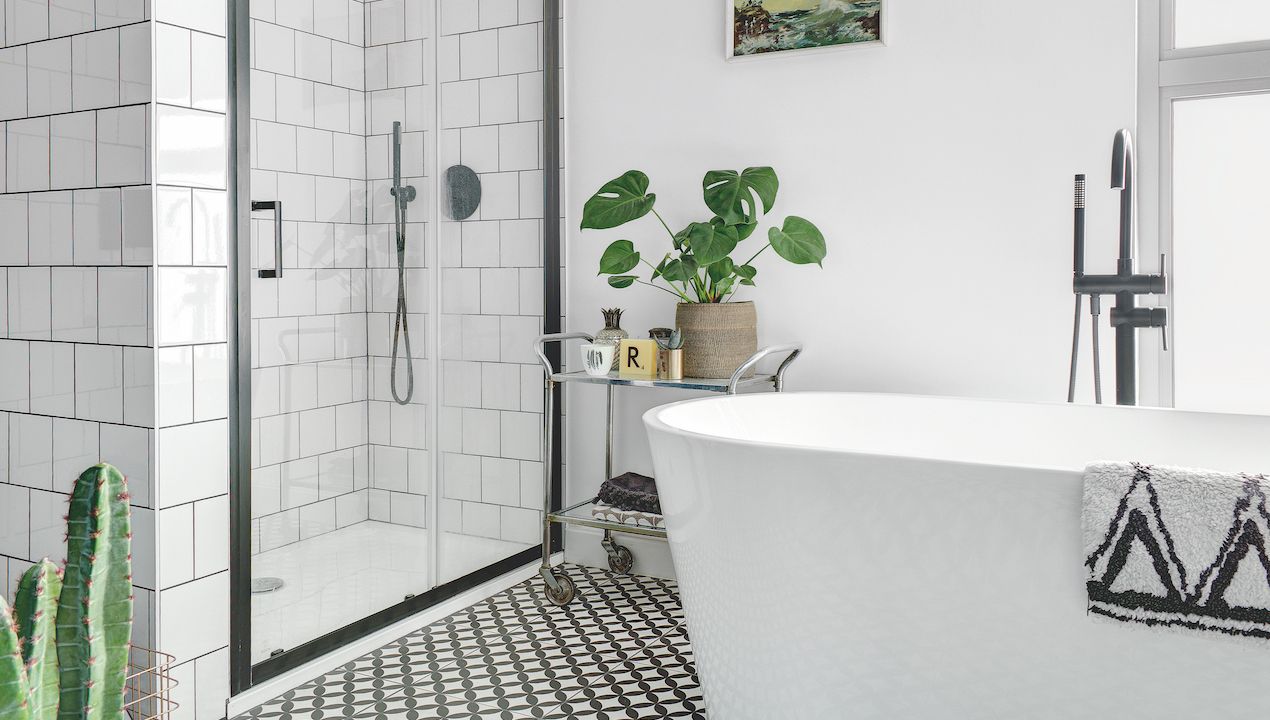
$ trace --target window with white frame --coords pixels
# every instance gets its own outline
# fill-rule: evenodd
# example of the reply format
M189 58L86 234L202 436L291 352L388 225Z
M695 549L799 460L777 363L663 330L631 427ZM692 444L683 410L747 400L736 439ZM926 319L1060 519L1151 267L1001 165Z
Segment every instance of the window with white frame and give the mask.
M1270 270L1270 0L1142 0L1140 9L1139 136L1142 158L1140 264L1153 271L1149 257L1163 256L1170 276L1170 293L1161 300L1169 307L1169 351L1149 352L1151 335L1142 331L1142 395L1145 402L1188 409L1270 413L1270 318L1264 310Z

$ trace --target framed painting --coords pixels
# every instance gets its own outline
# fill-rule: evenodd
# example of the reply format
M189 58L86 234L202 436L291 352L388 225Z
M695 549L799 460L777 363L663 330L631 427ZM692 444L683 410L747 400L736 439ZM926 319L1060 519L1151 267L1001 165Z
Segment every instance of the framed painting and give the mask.
M891 0L723 0L726 6L727 28L726 56L729 60L777 55L781 56L853 47L884 45L887 27L885 7Z

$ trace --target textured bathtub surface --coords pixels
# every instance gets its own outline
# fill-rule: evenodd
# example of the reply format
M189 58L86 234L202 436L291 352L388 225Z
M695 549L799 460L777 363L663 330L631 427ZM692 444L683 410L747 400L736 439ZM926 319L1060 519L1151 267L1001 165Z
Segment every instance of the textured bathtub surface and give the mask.
M543 600L540 579L528 581L398 640L247 713L239 718L320 720L324 718L460 718L616 720L634 718L706 718L675 582L621 575L572 565L567 570L578 585L579 597L567 608L556 608Z

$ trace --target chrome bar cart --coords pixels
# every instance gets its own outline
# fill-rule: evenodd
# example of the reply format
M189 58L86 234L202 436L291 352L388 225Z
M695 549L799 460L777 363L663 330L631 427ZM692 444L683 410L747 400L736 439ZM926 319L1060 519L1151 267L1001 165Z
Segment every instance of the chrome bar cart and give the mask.
M614 400L616 387L662 388L735 395L741 390L770 387L775 393L783 390L785 372L802 352L801 344L776 345L761 349L738 367L729 378L710 379L690 378L679 380L621 378L615 372L605 376L592 376L582 371L564 372L554 369L544 350L546 344L576 340L593 342L593 336L583 332L542 335L535 343L535 351L544 369L545 382L543 442L544 496L542 563L540 572L545 584L545 594L549 601L558 606L568 605L576 596L576 586L566 572L551 565L551 531L553 523L595 528L603 531L602 545L606 552L611 571L624 574L631 572L634 560L630 549L615 542L614 533L621 533L666 538L666 528L635 525L593 517L589 509L597 499L593 497L559 510L551 510L555 506L551 480L551 463L554 441L554 400L556 387L564 382L606 385L605 478L613 477ZM763 359L784 355L784 359L773 373L748 375Z

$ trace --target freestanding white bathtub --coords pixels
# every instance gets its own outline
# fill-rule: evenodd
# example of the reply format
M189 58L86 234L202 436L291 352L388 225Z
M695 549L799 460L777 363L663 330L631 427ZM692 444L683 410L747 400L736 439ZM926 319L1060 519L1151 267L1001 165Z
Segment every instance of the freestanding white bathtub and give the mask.
M1094 619L1086 614L1081 526L1082 468L1091 461L1120 460L1252 472L1270 471L1270 418L1143 409L1032 404L882 395L828 393L750 395L690 401L656 408L645 415L674 560L710 720L1000 718L1014 720L1101 718L1262 719L1270 716L1270 643L1186 631L1162 631Z

